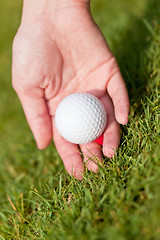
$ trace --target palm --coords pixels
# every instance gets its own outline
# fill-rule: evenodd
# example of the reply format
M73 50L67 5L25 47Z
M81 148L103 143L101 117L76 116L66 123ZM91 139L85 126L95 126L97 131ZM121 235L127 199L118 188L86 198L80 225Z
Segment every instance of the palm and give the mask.
M126 90L115 60L108 47L102 35L90 16L86 7L81 8L75 7L60 9L54 17L53 22L57 22L55 27L52 22L44 21L38 22L40 31L26 34L33 37L26 44L28 48L27 53L23 53L28 60L20 70L20 62L16 62L13 66L13 78L15 74L17 79L21 79L25 72L27 77L24 83L25 88L23 93L18 92L21 100L29 123L40 148L44 148L49 143L52 136L53 136L57 149L63 160L66 168L69 173L79 177L79 173L83 168L82 160L78 151L78 147L68 142L61 137L57 131L54 122L54 117L56 108L61 99L70 94L76 92L90 92L99 98L104 104L106 108L108 116L108 122L106 130L104 134L104 142L103 151L106 156L110 157L114 155L114 151L118 146L120 138L120 130L119 125L116 120L113 105L110 97L106 91L107 87L111 97L118 92L119 87L121 92L126 94ZM84 156L85 161L91 153L102 159L100 147L95 143L91 143L80 146ZM88 169L96 170L97 166L92 161L88 162ZM123 124L123 118L117 112L117 116ZM63 17L67 21L63 22L58 20ZM33 107L30 110L28 106L31 102ZM112 98L113 101L120 100L117 98ZM16 84L21 85L17 80ZM28 31L33 31L33 28ZM34 43L35 48L32 47ZM122 84L117 86L120 82ZM35 107L37 108L36 114ZM126 99L126 105L128 104Z

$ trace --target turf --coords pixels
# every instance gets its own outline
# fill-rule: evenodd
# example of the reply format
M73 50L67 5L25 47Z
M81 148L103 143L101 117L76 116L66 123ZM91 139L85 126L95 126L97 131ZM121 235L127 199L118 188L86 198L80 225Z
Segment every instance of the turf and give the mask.
M11 52L12 40L20 22L21 4L18 0L0 1L1 12L0 17L1 26L0 41L0 173L0 239L43 239L47 240L54 239L62 240L66 239L115 240L156 240L160 239L160 128L160 7L159 0L116 0L112 1L92 0L92 12L97 23L100 27L117 59L129 91L131 106L128 126L122 127L122 135L121 144L116 156L112 159L104 159L104 163L97 175L86 171L84 180L80 182L68 176L58 155L53 144L47 149L43 151L38 151L31 133L26 122L20 103L11 86Z

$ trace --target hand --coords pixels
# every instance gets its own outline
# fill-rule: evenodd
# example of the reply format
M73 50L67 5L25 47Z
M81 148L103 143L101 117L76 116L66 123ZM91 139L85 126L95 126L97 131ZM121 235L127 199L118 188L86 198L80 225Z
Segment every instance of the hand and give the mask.
M83 171L83 163L79 151L78 146L63 139L59 134L55 126L54 119L56 108L60 101L66 96L75 92L88 92L99 98L103 103L106 108L108 119L107 127L104 133L103 153L108 157L113 157L120 141L120 128L119 124L127 124L129 108L129 101L127 91L122 77L116 61L110 50L103 36L93 20L90 13L88 4L81 2L72 3L62 6L58 6L53 12L53 14L31 16L30 19L22 18L22 22L14 40L13 47L13 66L12 70L13 82L13 86L17 93L22 103L27 120L36 140L39 149L43 149L47 147L53 138L57 149L69 174L81 179ZM84 162L93 155L102 160L102 155L100 147L96 143L92 142L80 146L81 150L84 155ZM96 172L98 168L97 164L90 160L87 164L88 169Z

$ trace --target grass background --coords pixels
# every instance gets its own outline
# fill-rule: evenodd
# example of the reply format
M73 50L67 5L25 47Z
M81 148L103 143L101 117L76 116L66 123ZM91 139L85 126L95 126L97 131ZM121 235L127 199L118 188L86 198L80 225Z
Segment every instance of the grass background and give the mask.
M120 147L114 160L104 159L104 164L97 175L86 172L84 181L80 182L68 176L58 155L53 144L44 151L38 151L31 133L26 122L20 103L11 86L11 53L12 41L20 22L22 2L15 0L0 1L0 20L1 24L0 39L0 239L56 239L61 240L65 239L118 240L128 240L132 239L141 240L160 240L160 113L160 0L115 0L111 1L101 0L92 0L92 12L95 20L100 27L117 59L128 88L131 104L129 123L126 127L122 127L122 137Z

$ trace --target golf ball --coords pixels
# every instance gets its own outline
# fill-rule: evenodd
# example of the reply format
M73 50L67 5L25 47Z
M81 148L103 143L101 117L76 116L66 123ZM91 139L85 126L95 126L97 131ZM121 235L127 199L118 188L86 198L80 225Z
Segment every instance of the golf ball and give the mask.
M68 141L75 144L83 144L91 142L98 138L103 132L106 126L107 120L107 116L106 111L102 103L99 99L92 95L87 93L76 93L68 96L63 99L58 106L56 110L55 117L55 123L58 130L61 136Z

